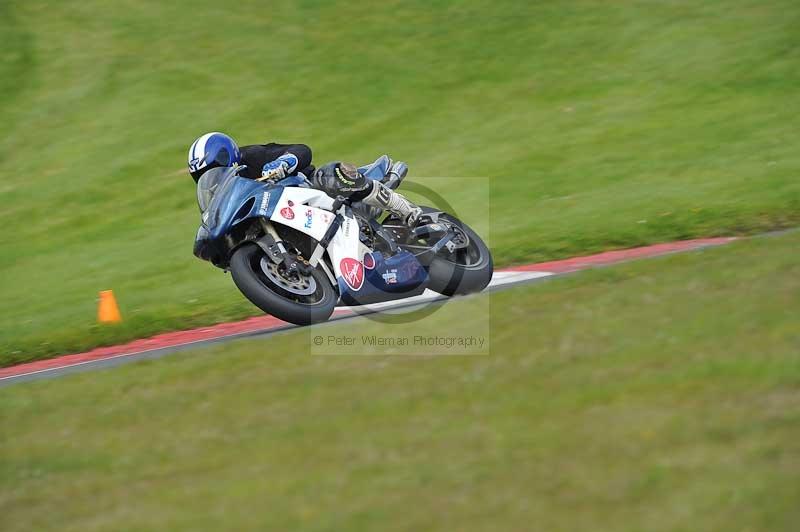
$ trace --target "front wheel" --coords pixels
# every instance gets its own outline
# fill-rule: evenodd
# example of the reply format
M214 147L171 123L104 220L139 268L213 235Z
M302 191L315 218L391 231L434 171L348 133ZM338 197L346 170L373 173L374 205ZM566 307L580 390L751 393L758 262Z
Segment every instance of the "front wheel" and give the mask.
M432 290L448 296L478 292L484 289L490 283L493 273L493 260L488 247L476 233L466 224L455 217L448 214L441 214L439 221L454 228L458 237L466 241L466 246L451 252L446 249L441 249L431 262L428 269L430 281L428 287Z
M299 325L306 325L326 321L332 313L338 297L327 276L318 268L313 270L309 276L298 272L287 272L282 264L276 264L268 259L260 247L254 244L246 244L236 250L230 259L230 270L234 281L239 290L254 304L264 311L282 320Z

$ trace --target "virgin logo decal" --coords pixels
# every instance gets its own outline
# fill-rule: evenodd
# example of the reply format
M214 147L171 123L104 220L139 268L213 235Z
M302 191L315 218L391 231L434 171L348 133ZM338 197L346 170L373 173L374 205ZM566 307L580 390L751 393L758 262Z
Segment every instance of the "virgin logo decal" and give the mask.
M281 216L285 218L290 220L294 219L295 216L293 211L290 207L294 206L294 202L288 199L287 203L288 207L282 208L280 211Z
M290 220L294 219L294 213L292 209L288 207L284 207L280 211L281 216L285 218Z
M364 279L364 269L362 263L352 258L345 258L340 261L340 270L345 283L352 289L356 291L362 287Z

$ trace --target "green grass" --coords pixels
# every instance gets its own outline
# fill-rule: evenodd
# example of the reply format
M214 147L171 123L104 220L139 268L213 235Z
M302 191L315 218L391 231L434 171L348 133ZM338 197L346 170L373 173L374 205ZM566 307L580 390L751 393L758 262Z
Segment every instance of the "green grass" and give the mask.
M0 450L0 522L4 531L29 530L459 530L760 531L794 531L800 516L800 413L800 267L795 259L800 234L741 242L724 247L594 271L521 289L454 301L413 329L414 333L442 332L472 334L491 319L489 356L310 356L311 336L320 332L397 335L405 329L361 320L191 351L155 361L0 389L0 417L5 433Z
M464 185L443 192L471 223L487 215L475 190L479 179L491 179L492 248L498 265L696 236L748 233L800 224L800 138L795 134L800 111L799 7L795 0L625 1L530 2L473 0L461 2L389 1L369 6L340 2L239 2L234 10L207 0L101 2L97 0L52 2L34 0L0 5L0 28L5 40L0 56L0 174L2 241L0 268L0 365L155 333L255 314L221 273L191 257L191 243L198 220L191 181L182 171L189 143L205 130L224 130L243 142L302 141L314 146L317 161L340 159L365 162L386 151L409 162L413 176L464 175ZM97 291L110 288L118 294L126 324L106 331L93 326Z

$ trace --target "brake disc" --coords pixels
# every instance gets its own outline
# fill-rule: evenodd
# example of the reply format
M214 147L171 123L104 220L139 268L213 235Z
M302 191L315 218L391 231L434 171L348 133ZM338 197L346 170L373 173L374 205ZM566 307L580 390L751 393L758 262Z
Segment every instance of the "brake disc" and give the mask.
M268 279L277 286L293 294L302 296L314 294L317 288L316 282L313 276L308 276L304 275L299 272L294 272L288 277L279 269L284 265L274 263L266 257L262 257L260 263L261 269Z

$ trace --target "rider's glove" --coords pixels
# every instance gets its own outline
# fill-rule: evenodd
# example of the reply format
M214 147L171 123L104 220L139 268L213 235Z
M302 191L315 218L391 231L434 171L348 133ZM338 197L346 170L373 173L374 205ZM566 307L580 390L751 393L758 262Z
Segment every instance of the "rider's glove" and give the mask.
M270 162L266 163L263 167L261 180L275 180L282 179L296 170L298 163L298 159L295 155L287 153Z
M266 163L263 167L261 180L278 180L286 177L286 170L287 166L285 162L276 160Z

